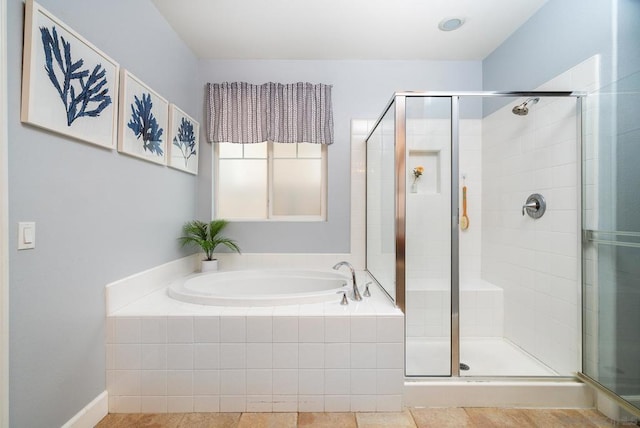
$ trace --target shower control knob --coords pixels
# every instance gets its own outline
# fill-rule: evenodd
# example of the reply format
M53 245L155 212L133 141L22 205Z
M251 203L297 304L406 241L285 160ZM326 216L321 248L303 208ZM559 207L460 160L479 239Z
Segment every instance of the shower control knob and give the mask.
M522 214L524 217L525 213L525 209L531 209L535 211L537 211L538 210L540 206L538 202L529 202L522 206Z
M531 218L536 219L540 218L545 213L546 209L546 202L543 196L537 193L529 196L526 201L522 208L522 215L524 216L526 212Z

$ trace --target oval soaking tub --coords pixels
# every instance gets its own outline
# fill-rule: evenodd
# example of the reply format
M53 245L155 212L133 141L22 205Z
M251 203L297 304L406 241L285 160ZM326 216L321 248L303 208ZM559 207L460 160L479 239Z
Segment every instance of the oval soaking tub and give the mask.
M221 306L271 306L340 301L343 292L348 292L349 277L344 273L332 270L323 271L305 270L240 270L194 274L181 279L171 284L168 289L168 295L174 299L190 303Z

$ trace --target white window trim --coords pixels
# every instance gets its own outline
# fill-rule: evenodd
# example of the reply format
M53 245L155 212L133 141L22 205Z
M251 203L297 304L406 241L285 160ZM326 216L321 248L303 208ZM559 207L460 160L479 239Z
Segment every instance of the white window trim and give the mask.
M226 218L226 220L238 222L325 222L327 218L327 191L328 181L327 160L328 156L327 145L321 145L321 166L322 170L321 205L321 211L320 215L314 216L278 216L273 214L271 200L271 196L273 193L273 144L279 143L267 143L267 173L268 177L267 190L267 218ZM212 179L214 183L212 187L212 217L217 219L217 212L219 189L218 191L219 180L217 180L219 168L219 145L213 142L212 159L213 170Z

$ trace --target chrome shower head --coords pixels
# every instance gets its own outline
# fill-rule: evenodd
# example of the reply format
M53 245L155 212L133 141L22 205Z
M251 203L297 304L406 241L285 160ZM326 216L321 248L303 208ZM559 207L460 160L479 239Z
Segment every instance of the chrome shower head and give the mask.
M523 116L527 115L529 111L528 106L530 104L536 104L539 100L539 98L535 97L537 98L529 98L521 104L516 106L512 109L512 112L517 115Z
M521 104L516 106L512 109L512 113L513 113L520 116L524 116L528 114L528 109L525 102Z

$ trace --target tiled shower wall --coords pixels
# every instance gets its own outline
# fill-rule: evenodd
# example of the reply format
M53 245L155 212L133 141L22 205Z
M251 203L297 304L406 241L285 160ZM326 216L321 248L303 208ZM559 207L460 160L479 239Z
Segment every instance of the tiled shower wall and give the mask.
M579 273L579 216L578 161L579 145L575 98L541 98L540 103L530 106L529 116L512 115L513 102L483 119L482 139L483 143L482 158L483 184L482 207L483 228L482 241L482 278L503 288L505 304L505 337L517 344L561 374L567 376L579 368L578 355L580 294ZM598 58L592 58L578 65L539 88L541 90L588 90L597 87ZM521 214L521 208L530 193L541 193L547 200L547 213L536 221Z
M406 208L407 246L406 257L407 279L407 337L444 337L450 334L450 225L451 161L450 157L451 123L449 119L425 119L407 119L407 191ZM467 187L468 216L471 222L468 230L459 230L461 295L461 335L466 336L502 336L502 291L497 287L484 287L480 288L482 218L481 202L482 184L481 151L481 119L461 119L460 125L459 143L460 147L459 168L460 189L465 183ZM413 193L410 189L413 182L412 169L419 165L425 167L425 172L417 181L417 187ZM460 190L460 209L462 214L462 191Z
M447 119L409 119L407 123L407 194L406 209L407 247L406 252L408 289L430 289L430 283L439 284L442 280L449 281L450 273L450 185L451 181L450 138L451 122ZM481 119L461 119L459 141L460 148L459 167L460 188L462 188L462 174L466 177L465 183L468 189L468 216L470 220L470 228L459 233L461 281L479 279L481 269L481 234L482 216L481 205L482 183L481 152ZM424 175L418 181L417 191L413 193L409 190L413 181L412 171L415 166L422 165L426 168ZM423 153L429 153L433 161L427 161ZM460 191L460 213L462 213L462 191Z

